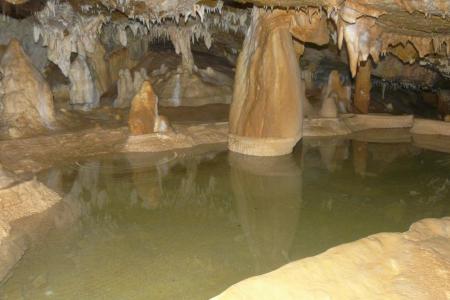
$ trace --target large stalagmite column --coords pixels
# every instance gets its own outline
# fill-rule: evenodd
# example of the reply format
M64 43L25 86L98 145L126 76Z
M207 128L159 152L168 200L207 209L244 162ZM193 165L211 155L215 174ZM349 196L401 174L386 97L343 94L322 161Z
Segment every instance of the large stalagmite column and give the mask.
M283 155L289 153L302 136L303 104L306 98L303 84L301 80L298 60L291 35L302 42L313 40L328 41L328 36L322 37L322 27L316 32L310 29L323 24L320 18L305 22L303 13L297 12L292 13L281 10L270 12L256 8L252 12L252 22L244 42L243 49L238 59L233 96L233 101L230 112L230 119L229 150L250 155L267 156ZM320 35L320 39L309 37L314 32L315 37Z
M370 101L371 81L371 72L372 68L370 59L365 62L362 62L357 71L355 87L354 104L356 112L366 114L368 113Z

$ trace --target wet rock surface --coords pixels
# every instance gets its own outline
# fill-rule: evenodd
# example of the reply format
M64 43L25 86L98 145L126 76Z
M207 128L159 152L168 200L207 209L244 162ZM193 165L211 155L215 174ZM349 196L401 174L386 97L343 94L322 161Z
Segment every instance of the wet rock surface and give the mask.
M233 286L214 299L348 299L352 298L365 299L447 299L450 287L450 276L448 272L450 265L450 217L441 219L425 219L413 224L407 232L401 233L380 233L357 241L332 248L319 255L294 262L272 272L245 280Z

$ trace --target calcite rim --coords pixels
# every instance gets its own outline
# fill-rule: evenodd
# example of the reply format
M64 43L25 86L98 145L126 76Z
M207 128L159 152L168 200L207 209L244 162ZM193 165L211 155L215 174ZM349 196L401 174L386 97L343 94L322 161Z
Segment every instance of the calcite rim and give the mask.
M277 156L286 155L291 153L294 147L303 136L300 134L291 138L259 138L238 136L233 134L228 134L228 148L230 151L239 153L247 155L258 156Z

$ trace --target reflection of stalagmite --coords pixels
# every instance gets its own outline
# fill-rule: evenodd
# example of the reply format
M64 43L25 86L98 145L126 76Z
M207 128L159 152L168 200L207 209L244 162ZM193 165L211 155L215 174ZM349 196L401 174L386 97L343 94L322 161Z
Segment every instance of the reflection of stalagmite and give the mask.
M322 162L327 169L327 170L331 172L335 171L341 167L341 163L348 158L348 145L345 141L339 140L324 140L320 142L319 151L321 155Z
M368 144L369 143L360 141L354 140L352 140L353 160L353 165L355 173L359 175L364 176L365 175L367 170L368 148Z
M273 269L288 261L290 248L295 235L298 220L302 194L302 176L300 167L292 156L285 156L266 158L253 157L230 152L229 160L231 167L231 176L232 188L235 198L239 219L249 244L252 253L256 259L257 273Z
M271 12L256 8L252 12L252 22L244 42L243 49L239 57L236 71L233 101L230 112L230 127L229 150L246 154L263 156L280 155L290 153L293 147L302 136L303 106L305 99L304 85L300 77L300 72L297 58L299 50L297 46L297 56L291 36L302 42L313 42L319 44L328 43L328 34L325 19L320 17L320 12L308 16L302 12L289 12L278 10Z
M355 90L354 103L355 108L357 112L367 114L369 109L370 100L371 80L371 69L372 69L370 60L366 61L367 62L362 62L358 69L356 76Z

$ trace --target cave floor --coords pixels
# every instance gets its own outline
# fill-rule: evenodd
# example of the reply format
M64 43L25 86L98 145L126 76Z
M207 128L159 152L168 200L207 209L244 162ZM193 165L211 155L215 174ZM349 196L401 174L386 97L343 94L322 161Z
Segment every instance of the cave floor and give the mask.
M426 217L441 217L450 215L449 154L425 150L408 143L370 143L359 140L329 139L304 139L291 155L263 159L230 153L224 145L201 147L194 151L186 150L151 153L118 153L80 160L40 172L36 179L64 196L61 204L67 208L52 216L54 227L43 240L37 240L1 285L0 290L3 299L205 299L218 294L230 285L248 277L272 270L290 261L317 254L333 246L358 239L377 232L405 231L411 223Z

